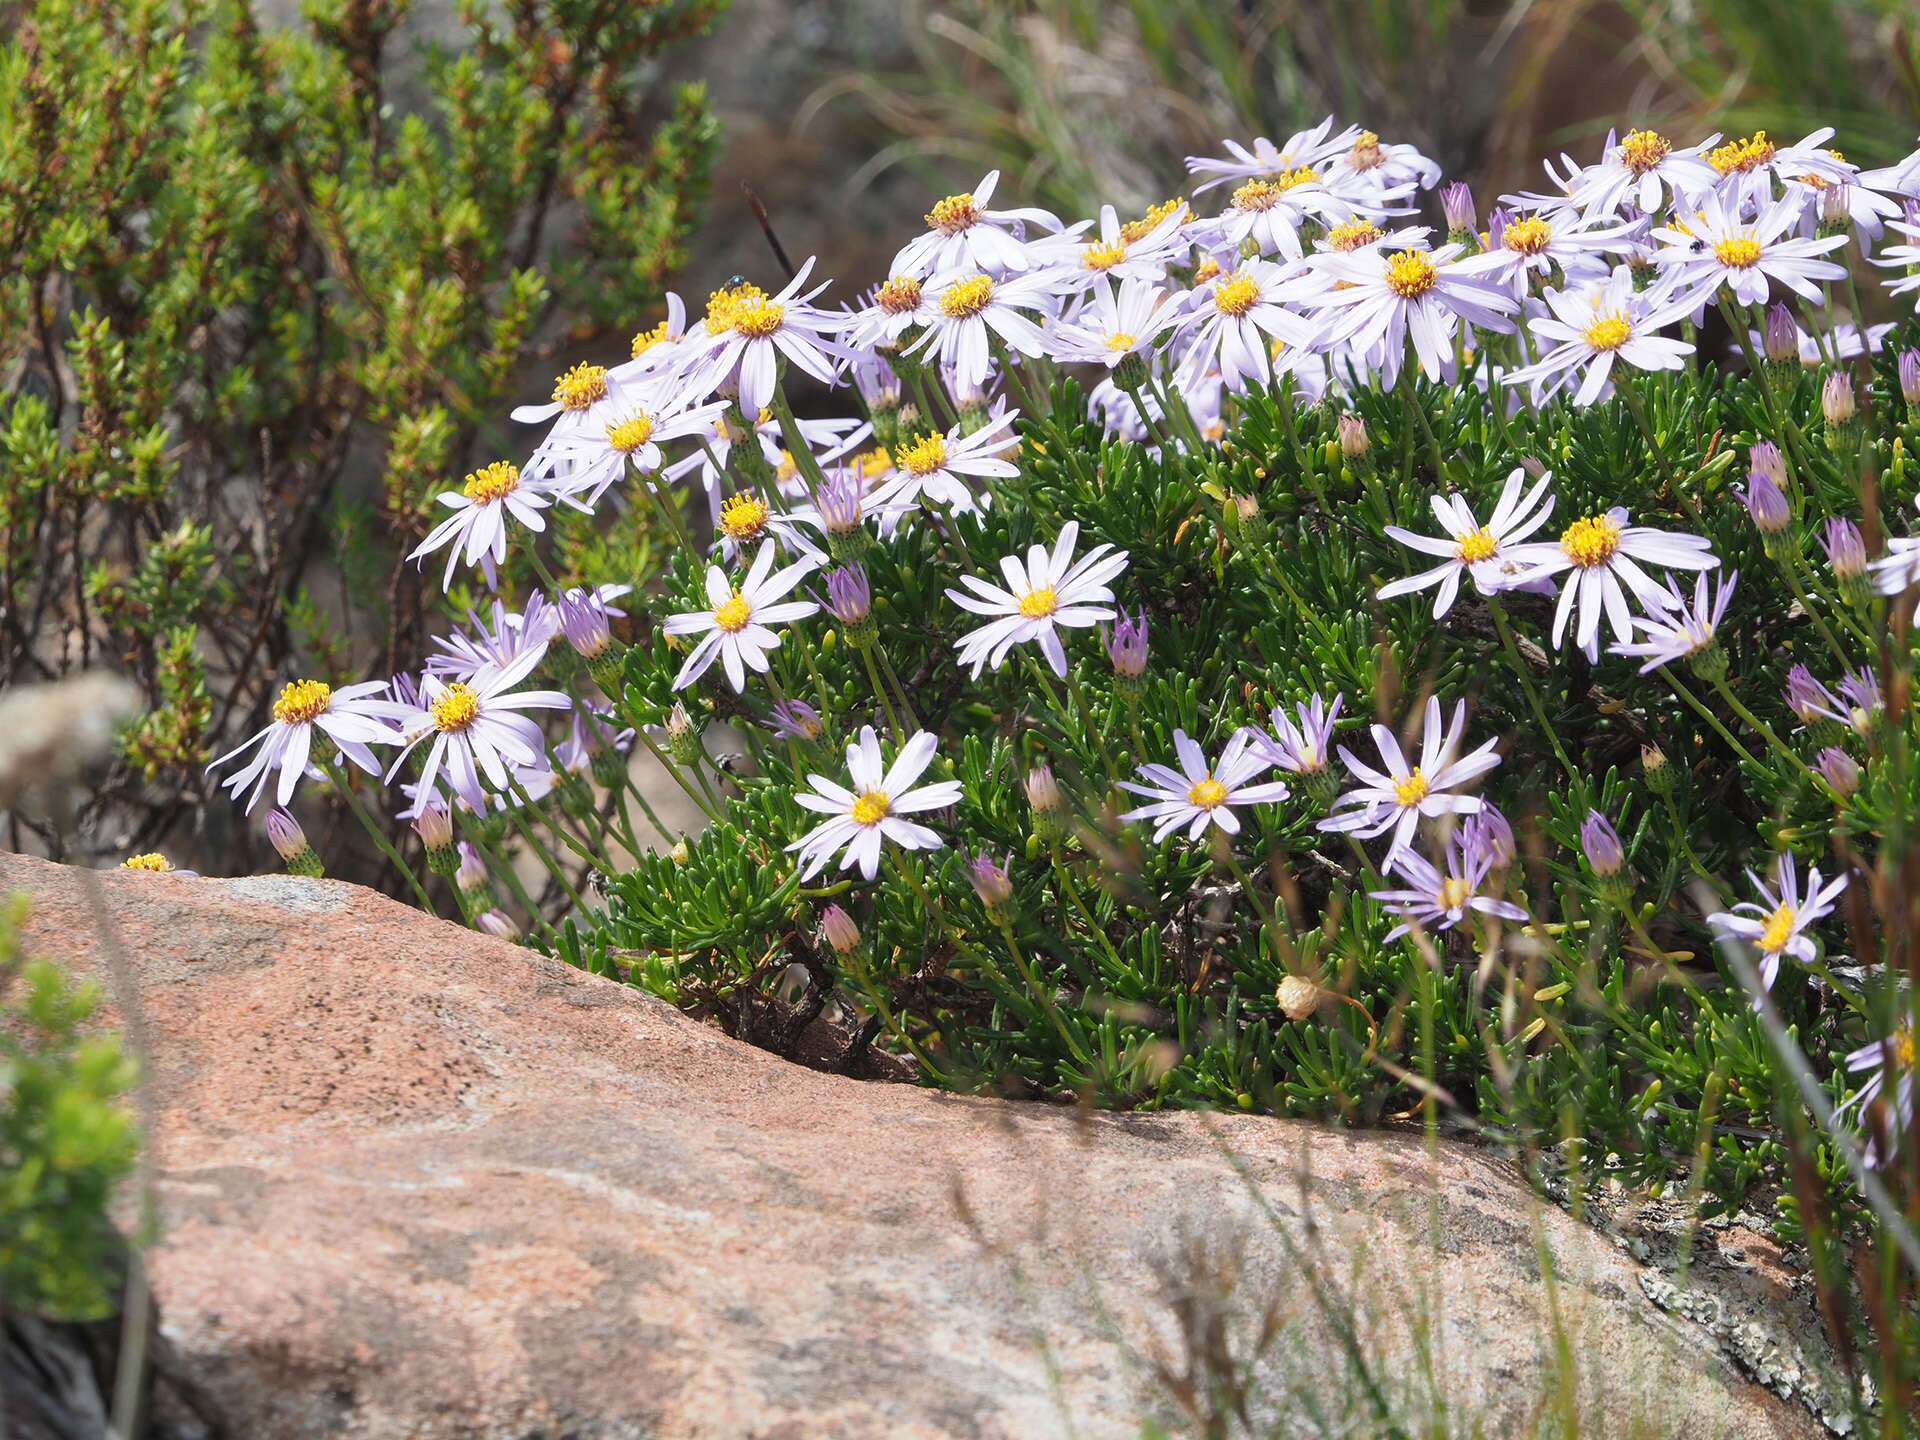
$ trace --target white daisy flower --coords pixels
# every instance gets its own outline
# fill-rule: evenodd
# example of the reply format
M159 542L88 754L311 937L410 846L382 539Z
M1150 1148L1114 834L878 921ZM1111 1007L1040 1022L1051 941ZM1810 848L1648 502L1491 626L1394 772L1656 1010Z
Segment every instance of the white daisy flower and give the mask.
M1121 224L1111 203L1101 206L1096 239L1076 234L1037 242L1029 247L1037 266L1058 257L1063 284L1070 276L1082 289L1102 277L1115 282L1135 281L1158 282L1164 279L1168 266L1183 257L1181 231L1188 221L1187 201L1177 197L1149 210L1144 219Z
M866 510L902 510L920 503L968 514L976 508L976 499L965 478L1003 478L1018 475L1018 465L998 456L1017 443L1010 429L1019 412L1008 409L972 433L963 433L963 421L943 435L926 431L895 446L891 454L893 469L865 499Z
M1178 328L1178 342L1186 347L1179 369L1183 389L1201 374L1217 367L1225 385L1239 392L1249 380L1263 387L1274 379L1273 339L1295 352L1302 353L1317 340L1315 328L1283 303L1289 289L1289 272L1267 261L1254 258L1197 286L1185 299L1187 313Z
M1692 290L1696 317L1723 287L1741 304L1765 304L1775 283L1791 290L1816 305L1824 303L1818 282L1845 279L1845 267L1818 257L1849 243L1845 234L1810 240L1790 234L1798 228L1801 207L1790 198L1763 204L1755 220L1743 220L1740 202L1725 203L1718 193L1703 195L1697 214L1654 229L1651 237L1663 243L1653 258L1678 286Z
M1617 247L1628 231L1623 227L1596 228L1597 224L1574 215L1524 214L1497 208L1489 220L1490 247L1478 260L1475 271L1510 290L1516 300L1523 299L1536 278L1544 279L1558 273L1571 283L1587 283L1603 278L1609 271L1604 255Z
M613 387L615 404L604 411L605 423L595 428L555 427L529 460L526 473L543 478L556 492L580 506L591 508L625 475L628 464L643 476L655 475L665 461L661 443L710 432L727 407L724 400L676 410L653 399L653 393L615 381Z
M1450 726L1443 727L1439 699L1430 695L1424 711L1419 764L1409 765L1391 729L1377 722L1370 729L1385 768L1379 771L1361 762L1345 745L1337 748L1344 765L1362 784L1338 797L1331 814L1319 822L1318 829L1370 838L1392 831L1393 836L1384 865L1391 869L1410 846L1421 817L1477 814L1485 804L1479 797L1450 793L1481 778L1501 762L1492 740L1467 755L1457 757L1465 729L1465 702L1457 702Z
M1719 175L1705 157L1706 150L1721 138L1716 134L1700 145L1677 149L1657 131L1633 130L1616 142L1616 133L1610 129L1601 161L1575 175L1567 201L1588 218L1608 218L1625 211L1650 216L1659 212L1670 194L1677 201L1692 198L1712 188Z
M1570 523L1557 542L1536 542L1517 547L1512 557L1518 570L1506 588L1514 588L1565 574L1551 638L1558 649L1577 608L1576 643L1592 662L1599 659L1599 625L1604 615L1616 640L1632 642L1632 612L1626 595L1630 589L1648 609L1663 613L1669 602L1666 589L1640 568L1639 562L1694 572L1717 567L1720 563L1703 537L1627 525L1628 512L1623 506Z
M1407 339L1411 338L1421 370L1433 381L1451 380L1455 366L1453 339L1460 320L1491 330L1508 331L1513 327L1502 317L1519 309L1518 302L1488 281L1482 270L1489 264L1485 255L1462 263L1463 246L1448 244L1430 252L1411 248L1389 255L1376 246L1348 252L1318 252L1306 261L1314 272L1312 286L1301 291L1303 300L1322 311L1329 325L1320 342L1325 349L1344 342L1359 351L1379 354L1383 383L1390 388L1397 379Z
M719 565L710 565L704 582L710 610L673 614L662 627L669 636L705 633L686 660L672 687L677 690L694 683L719 657L735 692L744 692L746 669L765 674L769 667L767 654L780 645L781 637L770 627L814 614L819 607L811 601L780 601L817 567L815 561L805 558L775 573L772 569L778 546L763 543L743 584L735 589Z
M1551 315L1535 317L1529 324L1532 335L1557 343L1533 364L1510 372L1509 383L1530 385L1536 406L1580 376L1572 403L1583 408L1599 398L1608 385L1615 361L1646 371L1682 368L1694 346L1656 333L1685 314L1690 307L1687 301L1675 303L1635 289L1630 267L1621 265L1603 282L1577 288L1547 290L1543 299Z
M546 524L540 512L552 504L554 497L545 478L524 473L509 461L496 461L468 475L460 492L442 492L438 500L455 511L434 528L406 558L419 560L442 547L451 545L442 588L450 588L455 568L461 560L481 567L491 588L497 583L497 567L504 562L506 551L506 517L510 514L531 531L542 532Z
M945 594L964 610L993 619L960 641L957 658L977 679L985 667L997 668L1015 645L1036 641L1057 676L1067 675L1067 658L1056 627L1091 627L1114 618L1114 595L1109 583L1129 564L1129 555L1104 543L1074 562L1072 556L1079 532L1076 520L1064 524L1051 552L1038 542L1029 548L1024 566L1018 556L1004 556L999 564L1009 586L1005 590L975 576L962 576L962 584L974 593L949 588Z
M1870 1167L1883 1168L1895 1155L1900 1138L1907 1134L1912 1124L1915 1096L1916 1062L1916 1036L1911 1019L1899 1022L1889 1036L1872 1040L1846 1054L1845 1066L1850 1073L1872 1071L1859 1091L1835 1111L1836 1124L1857 1110L1865 1123L1869 1105L1888 1091L1888 1082L1893 1081L1883 1131L1869 1131L1865 1160Z
M1775 886L1771 888L1749 870L1748 875L1760 896L1760 902L1742 902L1731 911L1708 914L1707 923L1722 934L1747 940L1761 951L1759 974L1763 991L1772 989L1783 954L1807 964L1816 958L1815 942L1804 933L1809 925L1832 912L1834 899L1847 885L1846 874L1839 875L1823 887L1818 867L1811 867L1804 896L1801 891L1792 854L1786 851L1777 858L1774 874ZM1753 1008L1760 1009L1761 999L1756 995Z
M1431 189L1443 176L1440 165L1411 144L1382 142L1376 132L1361 130L1344 151L1332 155L1319 166L1331 187L1339 188L1348 177L1356 180L1371 191L1378 203L1410 193L1413 188Z
M1649 618L1634 617L1631 625L1644 633L1645 639L1631 643L1615 643L1609 650L1613 655L1646 659L1639 673L1646 674L1657 667L1698 656L1715 645L1717 628L1725 614L1738 578L1738 571L1730 571L1718 581L1716 591L1709 593L1709 578L1703 571L1696 579L1691 609L1681 591L1669 579L1664 612Z
M1881 282L1890 294L1897 295L1920 290L1920 243L1883 245L1876 254L1868 257L1871 264L1885 268L1898 268L1902 273L1898 276ZM1903 221L1889 223L1889 229L1916 242L1920 242L1920 223Z
M1528 488L1526 469L1516 466L1509 474L1486 525L1478 523L1463 496L1434 494L1429 501L1446 538L1427 537L1397 526L1387 526L1386 533L1404 545L1426 554L1444 557L1441 565L1381 587L1377 593L1383 601L1438 585L1433 611L1435 620L1443 617L1454 604L1462 574L1470 574L1480 594L1494 594L1511 576L1511 556L1506 547L1520 543L1548 520L1555 500L1547 491L1552 479L1550 471Z
M844 849L839 869L844 870L858 864L865 879L875 879L883 842L888 839L906 850L933 850L944 845L938 833L901 816L945 808L959 802L963 791L959 781L942 781L913 788L936 753L936 736L921 730L909 738L889 767L884 767L879 740L869 725L845 751L852 789L814 772L807 777L812 790L795 794L797 804L832 818L786 849L796 854L803 881L821 872L835 851Z
M1883 596L1898 597L1920 585L1920 537L1890 537L1886 543L1886 553L1868 564L1874 590ZM1916 607L1916 622L1920 624L1920 607Z
M258 745L258 753L240 770L221 782L235 799L251 785L246 811L256 808L277 768L276 804L285 807L290 801L301 778L309 773L314 730L361 769L378 776L382 767L367 747L371 744L398 744L402 738L397 724L412 712L395 702L377 697L386 691L386 682L365 682L336 689L321 681L299 679L286 683L272 707L272 720L268 727L207 766L208 773Z
M1091 300L1070 320L1056 321L1047 330L1048 355L1059 363L1105 364L1110 370L1129 355L1151 354L1160 335L1179 321L1178 309L1166 301L1166 293L1158 281L1130 278L1121 281L1117 295L1109 278L1103 274L1095 279Z
M732 310L727 328L714 339L710 355L690 366L686 383L694 394L705 395L733 380L737 385L738 402L744 415L753 415L770 404L775 390L780 356L826 385L837 384L839 346L822 343L822 337L836 335L846 323L844 313L822 310L808 303L831 282L800 294L817 258L809 256L789 283L773 297Z
M842 335L851 350L864 351L892 347L909 328L929 326L938 310L937 299L921 277L912 273L895 273L871 291L866 304L852 314Z
M390 783L409 754L430 735L433 739L416 786L420 793L432 794L443 766L454 791L477 811L487 809L487 794L481 783L482 773L498 793L510 789L510 772L540 772L548 770L544 737L537 723L519 712L525 709L569 709L572 703L566 694L550 690L512 691L539 661L542 651L529 650L508 665L482 667L468 680L445 681L432 673L423 677L418 705L401 725L404 747L385 776Z
M950 195L937 202L924 218L929 230L899 250L889 273L925 275L968 267L996 275L1025 271L1030 260L1018 231L1031 222L1050 234L1061 230L1061 221L1050 212L1036 208L994 210L986 208L1001 174L997 169L988 173L972 191Z
M924 352L932 360L953 370L955 384L963 391L983 389L991 370L992 352L989 334L996 335L1012 350L1031 357L1045 354L1041 326L1022 309L1034 310L1044 316L1053 312L1051 281L1046 275L1019 275L999 279L977 272L950 272L933 278L928 287L937 297L936 308L926 315L927 332L906 353Z
M1289 787L1283 782L1246 783L1270 767L1270 761L1255 743L1256 733L1243 727L1232 736L1222 753L1217 768L1210 768L1199 745L1177 728L1173 737L1180 770L1156 763L1143 764L1138 771L1146 783L1119 782L1121 788L1148 799L1150 803L1121 815L1121 821L1148 820L1156 821L1153 838L1157 842L1184 825L1190 840L1198 840L1210 825L1235 836L1241 828L1233 806L1278 803L1289 797Z
M1426 932L1440 932L1460 925L1469 910L1519 923L1529 919L1526 911L1517 905L1478 892L1493 867L1493 856L1482 848L1469 855L1465 847L1451 843L1445 848L1446 873L1411 849L1400 851L1391 868L1406 882L1408 889L1369 891L1370 898L1382 901L1400 922L1382 938L1388 943L1417 929Z
M1707 160L1719 177L1715 188L1737 207L1748 203L1767 204L1773 196L1776 180L1782 188L1793 180L1811 176L1833 183L1851 181L1857 172L1834 151L1824 148L1835 132L1832 127L1822 127L1795 144L1782 146L1770 140L1762 129L1750 137L1728 141L1709 150Z
M1232 139L1222 141L1231 159L1188 156L1184 162L1190 174L1210 176L1193 189L1196 195L1219 185L1284 174L1326 159L1350 148L1363 132L1354 125L1330 137L1333 121L1330 115L1317 126L1293 134L1278 148L1265 136L1256 139L1251 150Z

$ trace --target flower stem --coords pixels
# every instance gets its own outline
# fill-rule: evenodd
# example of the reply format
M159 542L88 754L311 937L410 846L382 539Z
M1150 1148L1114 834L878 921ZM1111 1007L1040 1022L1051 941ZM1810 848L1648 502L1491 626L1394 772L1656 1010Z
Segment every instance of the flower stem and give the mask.
M345 799L349 807L385 856L406 878L421 906L429 915L436 914L435 908L423 885L380 827L374 821L352 789L348 779L332 760L321 759L318 764Z
M1567 755L1559 739L1557 729L1549 721L1531 678L1530 672L1513 636L1502 606L1497 597L1489 596L1488 602L1497 630L1512 661L1529 705L1541 730L1549 741L1563 769L1577 789L1582 789L1582 779Z

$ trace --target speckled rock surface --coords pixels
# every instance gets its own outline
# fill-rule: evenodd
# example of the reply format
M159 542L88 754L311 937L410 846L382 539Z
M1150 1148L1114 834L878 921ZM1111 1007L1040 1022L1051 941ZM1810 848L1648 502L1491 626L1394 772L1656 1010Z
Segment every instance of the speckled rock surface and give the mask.
M159 1363L200 1412L172 1417L173 1433L255 1437L968 1437L1137 1437L1142 1415L1171 1405L1154 1372L1185 1367L1184 1333L1221 1336L1220 1353L1245 1357L1264 1316L1278 1336L1258 1363L1253 1409L1289 1435L1301 1386L1336 1414L1352 1387L1315 1291L1353 1318L1362 1351L1387 1392L1418 1394L1423 1349L1457 1416L1480 1416L1487 1434L1531 1433L1552 1383L1549 1304L1540 1264L1550 1257L1583 1403L1606 1411L1607 1432L1783 1438L1821 1433L1804 1410L1744 1378L1682 1308L1648 1299L1645 1268L1604 1235L1537 1201L1501 1160L1469 1147L1393 1134L1342 1134L1256 1117L1092 1116L846 1080L781 1063L626 990L339 883L275 878L225 882L115 871L99 877L129 957L151 1041L163 1234L150 1262L161 1318ZM6 856L0 888L32 891L31 948L97 971L95 931L75 872Z

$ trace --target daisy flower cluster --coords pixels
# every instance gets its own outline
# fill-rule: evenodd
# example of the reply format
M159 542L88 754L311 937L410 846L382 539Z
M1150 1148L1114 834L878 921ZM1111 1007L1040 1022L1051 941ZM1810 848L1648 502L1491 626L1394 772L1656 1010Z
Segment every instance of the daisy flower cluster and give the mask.
M1216 984L1260 986L1261 1024L1304 1024L1336 981L1326 944L1348 945L1356 975L1388 948L1477 975L1448 991L1452 1029L1520 1050L1552 1033L1554 985L1517 983L1492 1021L1478 1010L1491 966L1571 952L1569 927L1691 990L1717 944L1746 947L1760 983L1737 1007L1820 1003L1861 849L1828 851L1817 836L1884 834L1888 737L1909 712L1878 677L1888 615L1920 617L1920 541L1886 522L1916 489L1905 468L1920 384L1911 299L1920 289L1920 158L1866 171L1812 136L1671 139L1637 128L1484 208L1416 150L1332 121L1188 160L1189 189L1134 215L1107 204L1081 219L1008 203L997 171L902 221L904 243L867 290L836 292L814 257L776 283L736 279L694 304L677 295L612 363L578 362L513 414L514 444L445 491L407 556L456 603L487 594L412 672L356 684L289 678L252 738L214 763L249 809L325 780L360 814L379 785L471 925L604 965L552 922L565 911L640 962L641 983L722 1011L735 986L769 986L779 953L813 977L830 953L849 1009L939 1075L972 1033L1006 1074L1046 1069L1004 1038L1050 1047L1047 1072L1134 1102L1162 1081L1110 1016L1151 1012L1178 969L1177 1018ZM648 561L601 585L561 534L644 536ZM675 844L628 761L637 747L702 819ZM1165 1084L1250 1105L1256 1088L1226 1050ZM533 854L551 881L541 902L520 887L514 857ZM1326 1063L1369 1074L1380 1035ZM1673 945L1643 905L1658 906L1695 944ZM1873 299L1902 318L1869 325L1858 281ZM1184 1017L1175 1050L1215 1043Z

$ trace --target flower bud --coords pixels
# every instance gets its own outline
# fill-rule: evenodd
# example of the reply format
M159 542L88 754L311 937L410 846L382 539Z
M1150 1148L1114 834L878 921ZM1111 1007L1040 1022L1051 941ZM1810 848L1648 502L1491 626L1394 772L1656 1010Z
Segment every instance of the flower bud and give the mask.
M1136 351L1130 350L1114 365L1113 378L1118 389L1131 394L1140 390L1148 378L1148 369L1145 359Z
M669 712L663 728L667 737L669 754L681 766L692 768L705 756L702 738L683 702L676 698Z
M1463 854L1475 858L1485 856L1494 870L1504 870L1510 867L1517 857L1517 846L1513 830L1503 813L1491 804L1487 804L1476 814L1466 817L1458 831Z
M1817 757L1817 769L1837 798L1844 800L1852 796L1859 788L1862 767L1838 747L1829 746L1821 750Z
M1356 460L1366 456L1372 446L1363 419L1357 415L1347 414L1341 416L1337 424L1338 436L1342 455L1349 460Z
M1822 412L1828 426L1834 428L1846 426L1854 420L1856 413L1855 397L1851 377L1844 370L1837 370L1828 375L1823 385L1821 397Z
M1642 745L1641 750L1644 776L1649 790L1654 794L1663 796L1671 794L1677 788L1679 777L1676 769L1657 745Z
M1743 497L1751 519L1763 536L1775 535L1785 530L1791 521L1791 510L1786 497L1781 488L1763 471L1756 469L1749 474Z
M310 846L302 829L295 818L283 808L277 808L269 812L266 822L268 837L286 865L289 873L319 879L324 872L320 857Z
M1910 349L1902 352L1898 358L1898 378L1903 398L1909 406L1920 405L1920 351Z
M668 851L669 860L676 866L683 866L690 862L691 854L690 845L684 835Z
M1440 198L1450 244L1471 244L1477 240L1478 230L1477 212L1469 186L1463 182L1455 182L1442 187Z
M1784 458L1777 444L1770 441L1758 441L1751 446L1749 452L1750 470L1763 473L1777 486L1784 488L1788 482Z
M1042 764L1029 771L1023 783L1032 813L1033 835L1039 841L1050 844L1062 833L1065 810L1065 801L1050 766Z
M508 941L517 941L521 935L520 929L509 916L497 908L491 908L480 913L474 917L474 927L484 933Z
M1773 364L1782 365L1799 362L1799 342L1798 329L1789 306L1783 302L1772 305L1766 312L1764 334L1764 351L1766 359Z
M424 847L430 855L447 850L453 845L453 829L450 812L436 801L429 799L421 803L413 823Z
M1822 542L1830 565L1836 578L1843 581L1859 577L1865 572L1868 563L1862 533L1852 521L1843 517L1832 517L1827 522Z
M1585 859L1595 875L1602 879L1612 879L1620 874L1624 865L1624 852L1619 836L1607 818L1598 810L1591 810L1580 830L1580 842Z
M562 632L569 643L582 658L591 661L601 658L613 643L610 628L608 610L598 594L592 591L575 589L562 595L556 607Z
M1113 666L1117 680L1124 682L1138 682L1144 674L1148 658L1148 626L1143 607L1137 620L1128 617L1123 610L1119 612L1114 628L1110 633L1102 625L1101 634L1103 646Z
M871 537L864 524L863 482L859 468L842 469L830 481L812 491L812 503L826 537L830 556L840 564L860 560L871 543Z
M1289 1021L1302 1021L1313 1015L1322 1003L1324 993L1318 985L1303 976L1288 974L1281 980L1277 992L1277 999L1282 1011Z
M783 699L774 705L770 714L770 728L777 737L811 741L819 739L825 730L818 711L806 702L793 699Z
M1842 180L1829 183L1821 193L1819 219L1820 238L1829 238L1834 235L1846 233L1850 227L1850 182Z
M871 603L870 587L864 568L857 563L836 567L827 576L828 595L822 607L845 627L847 640L853 645L863 647L872 643L874 626L870 623Z
M459 861L454 876L456 887L465 894L485 889L489 885L490 874L484 861L470 842L461 841L458 846Z
M970 859L967 867L969 880L982 904L996 923L1005 923L1006 908L1013 895L1013 887L1006 868L982 851Z
M861 933L856 923L844 909L836 904L829 904L821 914L821 927L824 937L837 954L844 956L855 950L861 942Z

